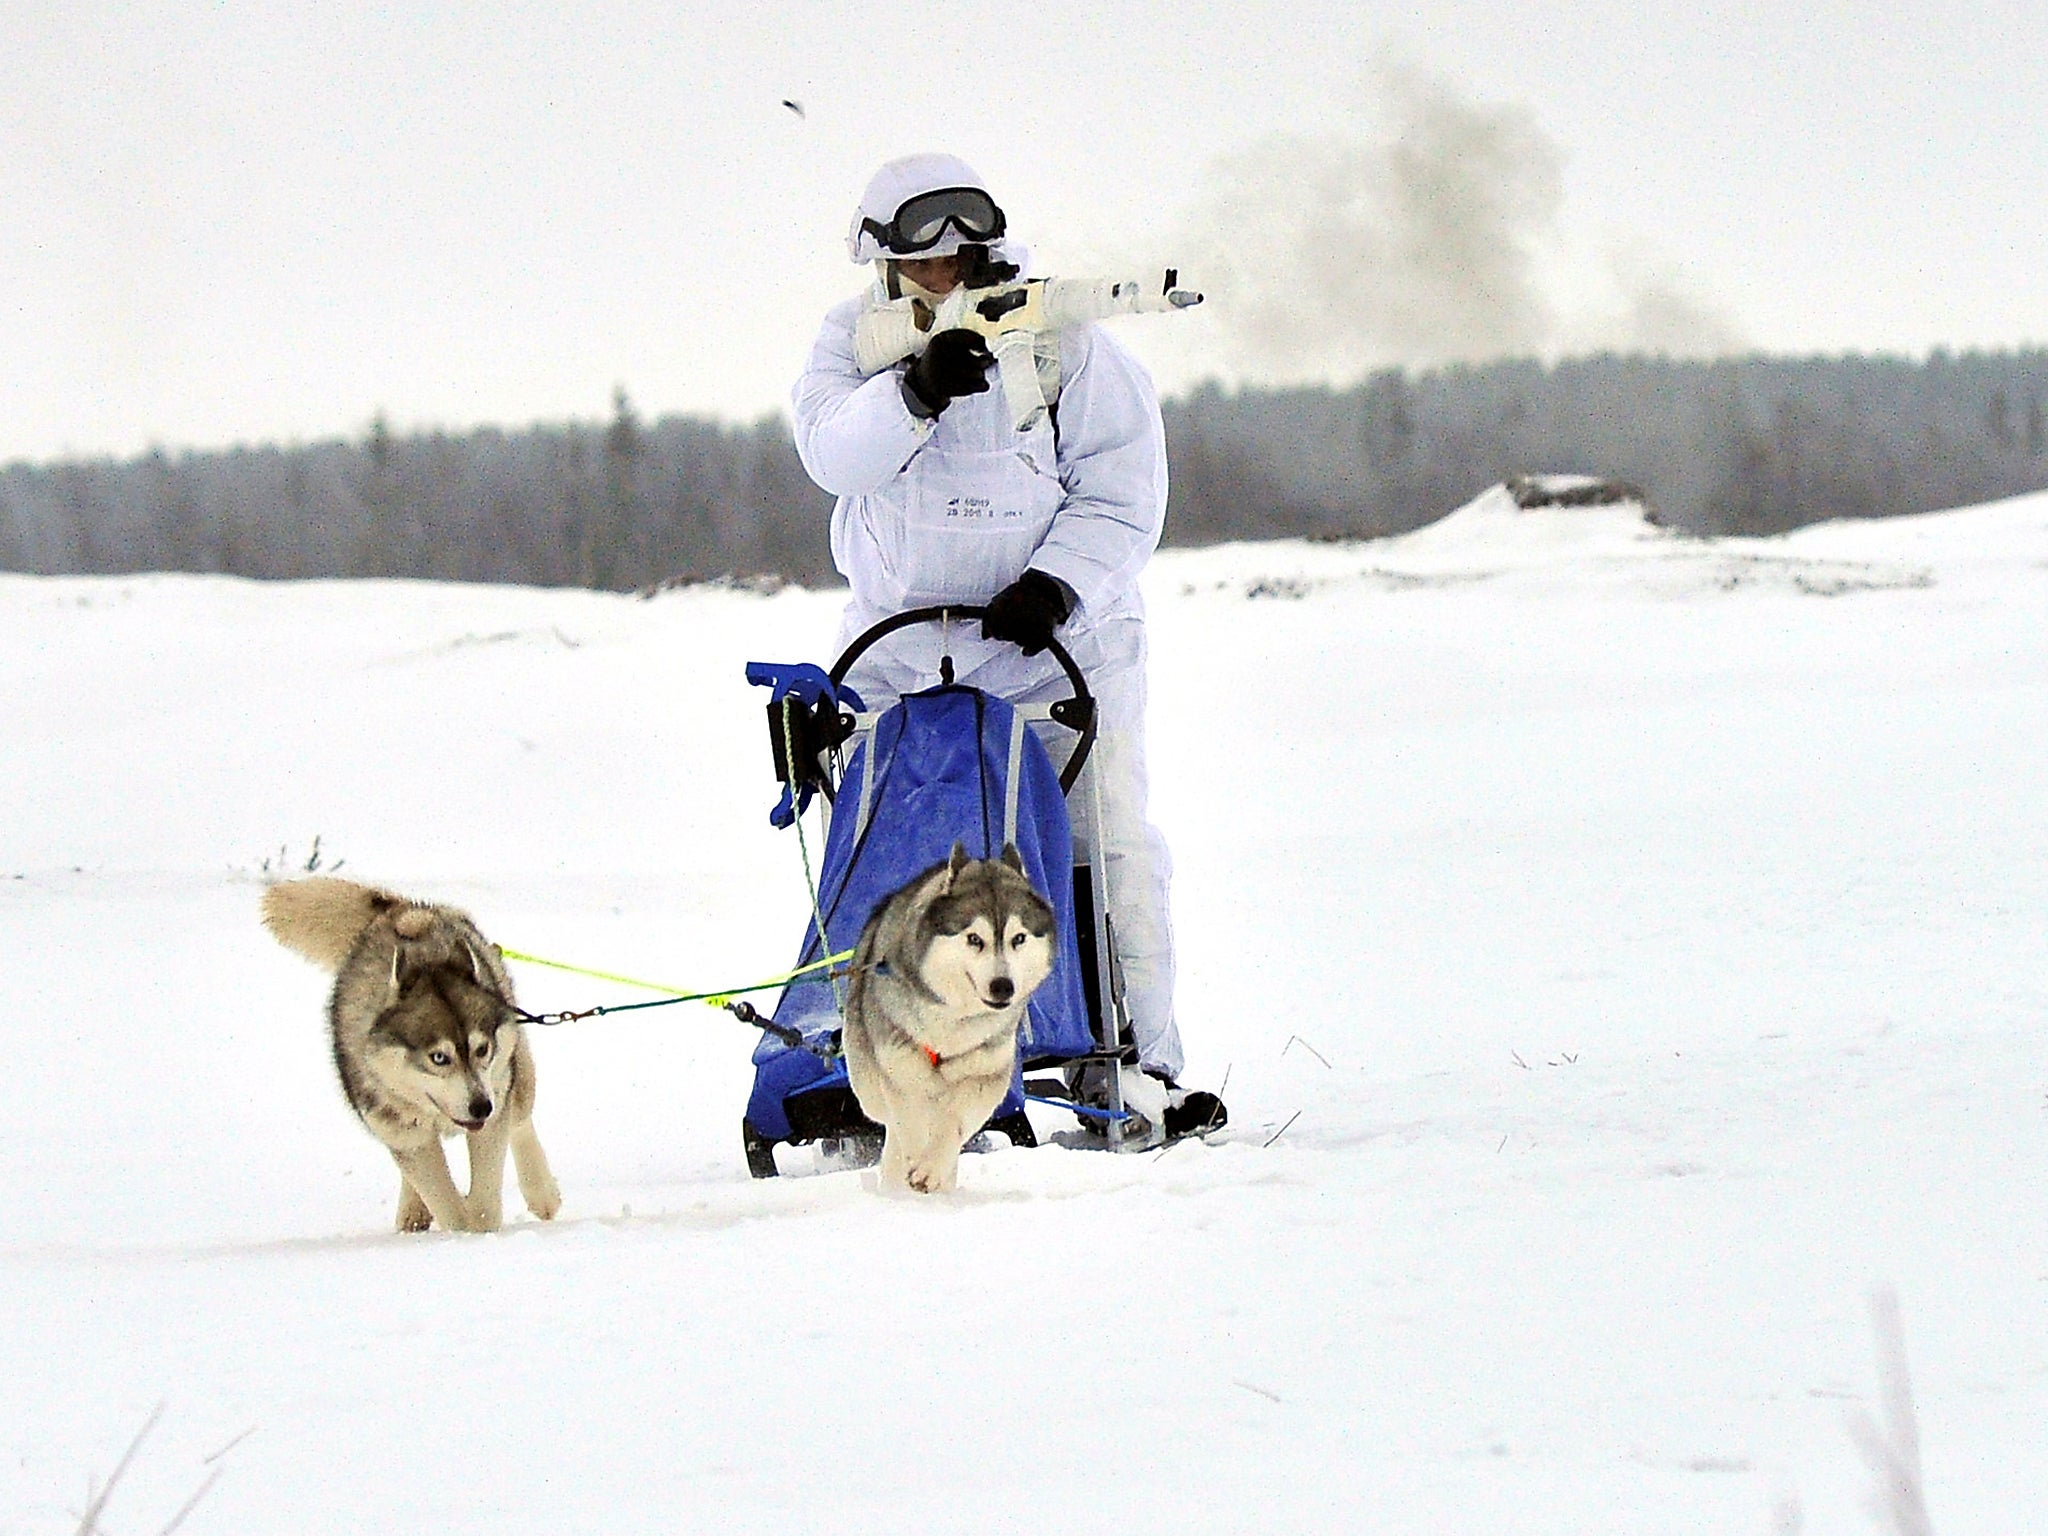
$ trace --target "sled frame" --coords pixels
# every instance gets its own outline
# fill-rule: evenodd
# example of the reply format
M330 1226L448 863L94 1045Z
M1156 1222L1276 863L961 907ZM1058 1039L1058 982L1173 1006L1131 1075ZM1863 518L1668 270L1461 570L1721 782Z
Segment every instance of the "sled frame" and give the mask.
M1019 776L1015 769L1024 730L1032 730L1060 769L1059 780L1069 808L1074 908L1083 993L1094 1049L1086 1056L1022 1063L1023 1069L1059 1065L1070 1098L1100 1114L1083 1121L1113 1151L1140 1144L1127 1136L1120 1068L1135 1058L1107 888L1099 784L1091 767L1098 726L1095 701L1077 664L1056 638L1048 649L1074 686L1073 697L1048 703L1015 704L1005 825L1013 826ZM845 1144L878 1143L882 1130L867 1119L844 1087L794 1095L784 1103L791 1121L790 1145L819 1144L829 1155ZM863 772L860 794L849 804L840 797L841 768L864 743L871 751L875 728L888 710L841 711L838 738L816 752L816 781L827 787L821 813L825 835L838 815L867 816L878 773ZM827 676L836 689L869 646L888 634L914 624L978 621L986 611L979 605L908 610L872 626L844 649ZM746 1157L753 1177L776 1177L775 1140L743 1121ZM1015 1145L1037 1144L1023 1109L989 1122ZM951 685L950 657L944 657L939 684Z

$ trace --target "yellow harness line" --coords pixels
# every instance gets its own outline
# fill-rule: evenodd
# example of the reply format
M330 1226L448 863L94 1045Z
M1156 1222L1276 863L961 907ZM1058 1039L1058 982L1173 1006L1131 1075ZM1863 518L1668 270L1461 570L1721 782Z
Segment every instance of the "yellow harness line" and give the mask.
M695 992L612 973L551 960L500 946L500 953L508 960L531 964L664 994L672 1001L703 1001L712 1006L723 1008L733 999L748 993L772 989L806 974L851 960L854 952L851 948L754 984L715 992Z

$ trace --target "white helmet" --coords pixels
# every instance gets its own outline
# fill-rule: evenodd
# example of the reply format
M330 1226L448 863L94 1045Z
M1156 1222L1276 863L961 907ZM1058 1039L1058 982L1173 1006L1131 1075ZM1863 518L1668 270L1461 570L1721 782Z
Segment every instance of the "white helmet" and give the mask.
M966 243L998 245L1005 234L1006 218L975 171L956 156L928 152L899 158L882 166L871 179L851 220L846 243L852 262L941 257L955 252Z

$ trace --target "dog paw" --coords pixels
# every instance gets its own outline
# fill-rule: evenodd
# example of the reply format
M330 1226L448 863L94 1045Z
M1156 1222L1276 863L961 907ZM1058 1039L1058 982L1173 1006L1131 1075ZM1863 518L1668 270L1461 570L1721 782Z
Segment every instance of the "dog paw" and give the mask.
M395 1227L398 1232L424 1232L432 1226L432 1218L429 1208L408 1184L402 1190L396 1213Z
M957 1187L957 1162L949 1165L945 1159L934 1159L928 1162L914 1161L905 1167L905 1181L910 1189L925 1194L945 1193Z
M550 1179L543 1189L521 1189L529 1210L538 1220L552 1221L560 1211L562 1199L559 1187Z

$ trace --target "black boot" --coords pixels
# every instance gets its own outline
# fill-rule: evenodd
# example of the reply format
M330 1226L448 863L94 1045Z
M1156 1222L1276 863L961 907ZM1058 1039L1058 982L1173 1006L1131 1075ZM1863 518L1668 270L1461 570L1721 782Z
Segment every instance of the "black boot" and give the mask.
M1191 1135L1205 1135L1228 1124L1227 1108L1216 1094L1203 1090L1183 1090L1169 1083L1168 1102L1161 1129L1169 1143Z

